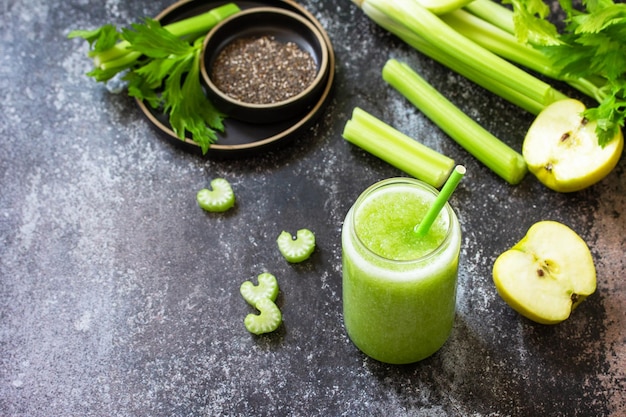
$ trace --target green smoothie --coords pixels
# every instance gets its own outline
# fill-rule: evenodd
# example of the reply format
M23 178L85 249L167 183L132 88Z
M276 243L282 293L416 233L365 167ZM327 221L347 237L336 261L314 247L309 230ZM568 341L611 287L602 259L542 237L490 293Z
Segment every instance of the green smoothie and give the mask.
M457 217L447 203L425 237L418 237L414 230L428 210L437 193L435 189L419 181L409 178L398 178L382 181L364 192L347 214L342 230L343 298L344 323L350 338L359 349L372 358L386 363L401 364L416 362L433 354L445 343L452 329L455 313L457 270L459 257L461 234Z

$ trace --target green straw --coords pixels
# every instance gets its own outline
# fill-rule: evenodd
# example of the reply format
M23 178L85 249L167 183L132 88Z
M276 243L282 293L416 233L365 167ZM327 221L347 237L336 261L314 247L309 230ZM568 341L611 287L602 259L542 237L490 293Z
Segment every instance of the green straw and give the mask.
M451 195L454 191L466 172L465 166L457 165L450 175L424 218L414 229L418 236L425 236Z

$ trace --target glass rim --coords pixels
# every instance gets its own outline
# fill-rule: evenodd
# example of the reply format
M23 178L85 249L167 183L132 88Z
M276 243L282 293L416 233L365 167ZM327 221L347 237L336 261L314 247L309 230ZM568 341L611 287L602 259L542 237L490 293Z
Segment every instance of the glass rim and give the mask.
M401 260L388 258L373 251L362 241L357 232L356 223L356 216L359 208L369 196L377 190L387 186L404 184L416 187L426 191L436 197L439 192L436 188L418 179L407 177L394 177L381 180L371 185L362 192L357 199L354 204L350 220L351 232L355 239L356 246L363 249L367 255L384 262L406 265L422 263L438 255L448 247L451 239L455 214L450 204L446 202L441 212L445 211L447 219L447 229L443 240L438 246L422 256L412 259L407 259Z

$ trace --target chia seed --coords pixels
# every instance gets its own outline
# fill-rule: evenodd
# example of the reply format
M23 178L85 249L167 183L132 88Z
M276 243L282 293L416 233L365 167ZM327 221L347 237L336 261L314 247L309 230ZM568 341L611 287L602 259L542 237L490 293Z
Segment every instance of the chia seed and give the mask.
M296 95L305 90L316 77L317 69L315 61L311 55L292 42L282 43L269 36L240 38L236 39L225 47L218 55L213 65L211 73L211 79L218 89L234 99L247 103L256 104L267 104L280 102Z

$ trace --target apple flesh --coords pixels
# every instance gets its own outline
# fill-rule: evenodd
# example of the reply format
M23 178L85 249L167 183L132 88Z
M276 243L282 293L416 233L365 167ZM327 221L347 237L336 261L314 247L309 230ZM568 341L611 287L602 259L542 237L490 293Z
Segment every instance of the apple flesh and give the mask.
M595 131L597 122L588 122L581 114L587 109L582 102L574 99L565 99L550 104L537 116L526 134L522 148L522 153L530 171L547 187L558 192L572 192L581 190L598 182L611 172L620 159L624 144L623 132L619 129L613 139L603 147L599 146Z
M541 221L532 225L525 236L509 250L501 254L496 260L493 266L493 279L498 293L514 310L531 320L544 324L554 324L564 321L579 304L596 289L596 271L590 250L582 238L570 228L558 222L552 221Z

